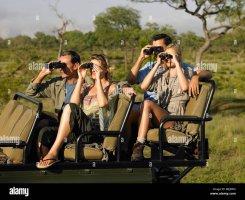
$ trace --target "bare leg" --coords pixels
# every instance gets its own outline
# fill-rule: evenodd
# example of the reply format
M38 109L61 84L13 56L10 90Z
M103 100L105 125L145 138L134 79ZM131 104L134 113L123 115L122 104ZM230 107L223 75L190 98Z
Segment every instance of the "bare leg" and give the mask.
M44 119L40 121L37 126L37 132L38 134L40 130L46 126L50 125L49 124L49 123L48 119ZM42 145L38 143L38 137L36 140L36 144L37 158L39 159L41 158L42 150Z
M146 136L150 126L150 121L152 116L153 117L155 122L156 122L156 126L160 124L160 120L168 115L168 113L163 109L159 106L153 102L149 100L145 100L143 103L141 119L139 128L138 137L142 138L146 138ZM167 122L164 126L164 128L168 128L174 124L174 122Z
M151 118L154 118L154 122L156 122L156 125L159 125L161 119L167 116L168 114L166 111L159 106L153 102L149 100L145 100L143 103L143 105L141 111L142 114L141 115L139 128L137 141L134 145L133 149L133 153L131 157L131 160L134 161L140 161L144 159L143 152L144 148L144 144L148 130L152 126L151 122ZM164 128L167 128L173 125L174 122L169 122L164 125Z
M63 111L62 118L61 116L60 124L55 142L54 143L47 155L43 158L43 160L47 159L51 159L53 158L57 159L59 151L64 143L65 138L67 138L71 131L73 127L70 127L70 116L71 110L69 105L66 105ZM48 162L53 162L48 160L46 161L40 161L41 166L42 165L46 165L50 163Z

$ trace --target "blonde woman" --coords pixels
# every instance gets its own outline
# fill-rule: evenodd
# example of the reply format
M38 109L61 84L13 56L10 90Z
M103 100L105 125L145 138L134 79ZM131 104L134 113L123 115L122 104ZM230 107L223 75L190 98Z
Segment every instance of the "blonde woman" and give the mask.
M159 102L155 103L149 100L144 101L141 107L141 116L137 140L133 148L133 153L131 159L133 161L140 161L144 159L143 154L144 144L146 139L147 133L150 128L159 127L160 120L168 115L180 115L184 114L186 101L189 99L187 92L189 84L189 81L192 75L192 68L188 67L182 68L181 63L181 53L177 46L171 45L165 52L158 55L156 63L148 74L142 82L141 87L144 91L155 91L157 94L158 101ZM181 125L173 122L167 122L163 128L168 128L181 129ZM166 58L170 55L171 58ZM157 69L161 67L161 70ZM164 57L165 59L161 59Z

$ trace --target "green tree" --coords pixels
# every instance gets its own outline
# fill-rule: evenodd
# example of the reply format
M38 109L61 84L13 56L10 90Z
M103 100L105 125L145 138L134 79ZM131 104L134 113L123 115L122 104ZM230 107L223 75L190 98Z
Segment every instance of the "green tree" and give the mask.
M97 38L95 34L96 33L89 31L91 32L84 33L85 45L87 50L89 50L94 51L92 50L97 49L97 45L96 47L97 42Z
M32 39L29 37L25 35L19 35L14 38L10 39L11 43L10 46L13 47L21 48L23 49L28 48L33 45Z
M147 44L151 43L151 37L156 34L164 33L169 35L170 37L175 38L177 35L177 33L175 29L170 25L161 26L155 22L147 22L141 32L140 36L139 43L141 47L145 46Z
M97 16L94 22L96 28L95 32L97 39L97 44L104 48L110 48L115 47L117 48L122 47L124 51L125 69L127 71L128 55L129 50L131 50L131 53L134 54L134 46L136 46L140 29L141 29L139 20L140 18L139 11L134 9L120 6L116 7L111 7L106 10L107 11L102 13Z
M72 49L78 51L82 50L84 47L85 40L84 35L83 33L77 30L73 31L70 31L65 33L64 36L64 44L66 49Z
M187 53L185 52L192 53L193 53L192 56L195 60L196 52L201 45L203 44L204 40L204 38L196 35L196 33L189 31L188 32L180 34L177 38L179 44L180 44L182 51L182 52Z
M167 24L165 25L160 27L160 33L164 33L169 35L170 36L171 36L174 40L177 35L177 32L176 31L173 27L172 25Z
M37 32L33 35L35 35L35 38L33 40L35 45L39 47L39 49L46 48L44 49L55 48L58 46L58 41L55 36L47 35L41 32Z
M72 31L70 31L65 33L64 36L64 40L65 48L68 49L72 49L78 51L82 51L82 52L86 50L90 50L91 52L95 47L96 49L96 43L97 39L94 32L90 32L84 33L80 31L76 30Z
M204 35L205 41L198 50L196 56L196 64L200 63L203 55L210 47L212 42L218 39L225 35L228 31L235 28L239 26L244 26L245 23L244 6L245 3L244 0L194 0L190 1L184 0L130 0L136 2L143 2L147 3L158 2L163 2L171 7L179 10L183 10L187 13L198 18L201 22ZM208 26L209 21L207 19L211 17L216 19L217 24L212 27Z
M245 50L245 36L244 31L245 33L245 28L243 27L239 27L230 34L231 36L231 40L228 45L233 47L234 50L237 56L238 61L239 61L243 58L242 57L244 58L244 55L243 57Z
M227 34L218 41L215 41L212 48L214 52L225 52L232 55L228 56L231 57L235 58L239 61L242 61L242 57L244 57L245 45L245 33L244 35L245 28L240 27Z
M159 24L158 24L155 22L147 22L145 25L144 29L146 30L155 31L159 31L160 27Z
M7 40L4 40L4 39L0 37L0 48L3 48L7 46Z

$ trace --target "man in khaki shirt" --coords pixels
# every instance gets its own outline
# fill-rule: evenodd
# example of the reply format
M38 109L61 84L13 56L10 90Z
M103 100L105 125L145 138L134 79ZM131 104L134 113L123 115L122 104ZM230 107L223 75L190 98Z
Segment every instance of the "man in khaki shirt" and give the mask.
M51 74L54 68L45 68L41 70L37 77L32 80L26 91L26 95L38 98L50 98L54 101L55 107L55 113L59 114L64 104L69 102L70 98L76 83L78 79L77 69L79 68L80 64L80 58L79 54L74 51L66 51L61 54L59 60L61 64L62 62L63 67L59 69L61 77L56 77L49 80L43 83L44 78ZM58 127L58 121L50 117L43 114L42 119L38 124L37 131L39 133L39 137L43 137L40 133L42 128L54 127ZM46 151L43 148L42 151ZM51 63L50 62L49 67Z
M60 111L66 96L66 83L71 84L73 84L77 82L78 77L77 73L77 69L80 65L80 57L76 52L72 51L64 51L60 57L59 61L66 64L66 67L64 69L60 68L60 77L56 77L47 81L44 83L42 83L45 77L52 73L53 69L46 68L42 69L38 76L34 79L32 81L29 85L26 91L26 95L38 98L50 98L54 101L55 107L55 111L58 112Z

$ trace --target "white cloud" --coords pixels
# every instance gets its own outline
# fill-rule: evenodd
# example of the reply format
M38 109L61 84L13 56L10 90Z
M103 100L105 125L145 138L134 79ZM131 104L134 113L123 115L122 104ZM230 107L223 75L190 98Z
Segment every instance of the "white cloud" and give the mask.
M68 28L77 27L81 31L85 32L93 30L94 27L93 22L93 17L106 10L107 7L122 5L132 7L140 11L141 19L141 24L142 26L149 21L149 16L151 16L151 20L163 25L168 24L172 25L174 29L176 29L178 33L185 32L190 30L202 36L201 23L199 20L183 11L177 11L163 3L135 3L125 0L81 0L68 0L70 1L60 0L58 7L59 12L65 14L63 15L70 19L75 23ZM54 28L60 26L61 22L52 10L50 9L49 4L55 1L29 0L21 0L23 1L15 0L10 1L8 0L1 0L0 23L1 28L0 33L0 37L6 38L7 37L13 37L19 34L25 34L31 36L37 31L41 31L47 33L51 33ZM36 19L38 15L39 20Z

